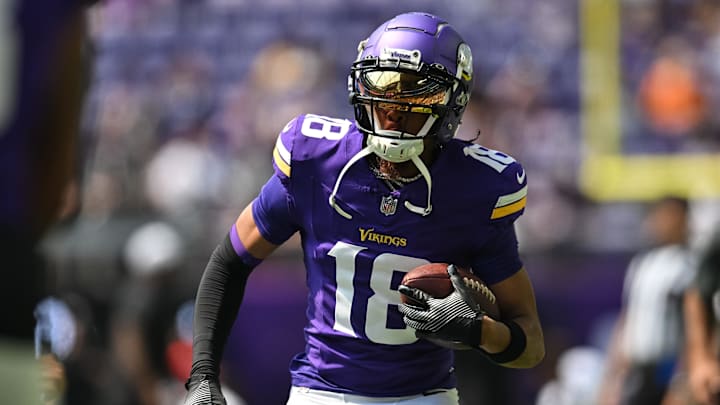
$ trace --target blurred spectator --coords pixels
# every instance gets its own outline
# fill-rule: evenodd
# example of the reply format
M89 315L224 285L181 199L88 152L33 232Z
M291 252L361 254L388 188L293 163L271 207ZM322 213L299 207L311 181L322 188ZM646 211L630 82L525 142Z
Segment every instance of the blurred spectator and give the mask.
M120 286L115 297L110 327L110 346L113 357L118 363L123 374L132 384L139 396L137 405L171 405L180 403L185 393L183 382L171 374L168 365L168 347L175 337L175 313L187 295L183 297L181 285L174 278L173 272L166 272L161 270L159 274L153 274L154 270L146 274L146 270L139 270L143 273L129 279Z
M646 224L654 246L636 255L631 261L626 273L621 312L616 323L614 334L608 348L604 382L598 403L605 405L656 405L661 402L670 381L681 345L682 333L681 302L683 292L693 278L693 259L688 247L688 202L682 198L668 197L656 202L649 213Z
M268 44L260 50L250 64L248 75L228 93L227 107L221 111L219 123L229 136L229 141L242 153L244 148L262 149L271 150L276 138L275 128L280 128L297 115L306 111L315 111L329 104L328 91L330 84L328 75L330 63L317 48L294 41L280 40ZM270 175L270 169L268 165L266 174Z
M121 372L118 363L109 353L101 335L96 327L97 316L90 304L80 295L66 290L62 295L48 298L42 301L38 308L38 327L42 330L39 334L38 349L44 353L43 360L48 366L47 370L52 373L47 380L54 384L53 390L45 391L54 393L53 397L45 397L48 403L68 405L92 405L97 404L120 405L135 405L139 403L137 392Z
M159 77L158 89L159 93L154 95L155 102L162 106L160 114L161 121L160 138L177 136L191 133L206 122L216 107L217 94L212 85L215 66L212 62L211 57L207 52L197 51L184 51L173 57L168 65L168 70L165 75Z
M116 291L110 318L110 350L124 376L131 382L139 397L135 405L175 405L181 403L186 393L184 383L189 376L191 355L191 313L187 313L194 291L186 280L187 274L182 271L185 260L185 242L172 225L162 221L151 221L137 228L129 237L124 247L123 256L129 275ZM243 405L242 399L231 391L235 405Z
M658 134L668 136L689 136L697 129L704 117L706 108L697 65L698 58L693 55L694 50L684 38L677 36L668 36L661 41L656 57L642 79L639 97L639 101L651 128Z
M597 394L599 390L603 371L603 354L599 349L589 346L579 346L567 349L558 358L556 369L556 377L544 385L538 393L536 405L592 405L596 403Z

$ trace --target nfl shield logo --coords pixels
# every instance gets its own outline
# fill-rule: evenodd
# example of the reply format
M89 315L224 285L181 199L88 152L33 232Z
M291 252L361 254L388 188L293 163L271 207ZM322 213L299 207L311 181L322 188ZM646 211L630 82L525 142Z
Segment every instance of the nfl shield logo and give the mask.
M380 206L380 211L386 216L395 214L397 206L398 199L390 195L389 195L382 198Z

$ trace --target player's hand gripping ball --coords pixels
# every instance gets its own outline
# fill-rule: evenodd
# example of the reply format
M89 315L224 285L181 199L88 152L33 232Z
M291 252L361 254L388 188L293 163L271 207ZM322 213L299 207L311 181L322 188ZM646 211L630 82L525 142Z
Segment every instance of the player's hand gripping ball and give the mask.
M449 265L445 263L429 263L417 267L406 273L400 284L412 288L409 292L420 295L417 298L413 295L401 294L401 301L406 304L422 306L424 301L428 298L444 298L450 295L455 289L449 271ZM500 312L495 296L485 282L470 271L453 265L463 284L463 290L469 291L469 296L479 309L492 318L500 319Z
M415 329L417 336L431 341L442 346L458 350L465 350L478 347L481 341L482 319L484 315L500 320L500 311L494 295L488 286L478 277L469 271L446 263L429 263L413 269L405 275L398 289L403 303L399 308L407 325Z

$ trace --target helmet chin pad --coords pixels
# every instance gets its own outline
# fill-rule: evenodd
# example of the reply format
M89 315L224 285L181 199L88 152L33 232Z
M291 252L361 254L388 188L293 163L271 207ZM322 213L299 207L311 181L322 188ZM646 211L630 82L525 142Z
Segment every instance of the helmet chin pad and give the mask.
M369 134L367 137L367 145L371 150L375 154L381 158L390 162L397 163L405 162L411 160L413 157L418 156L423 152L424 148L423 138L409 139L400 139L377 136Z

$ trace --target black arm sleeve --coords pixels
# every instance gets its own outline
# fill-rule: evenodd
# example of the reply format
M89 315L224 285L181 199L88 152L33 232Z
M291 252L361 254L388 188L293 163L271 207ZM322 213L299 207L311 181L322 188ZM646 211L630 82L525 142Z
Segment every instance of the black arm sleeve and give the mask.
M244 263L234 250L229 235L217 247L212 254L202 276L197 292L195 304L193 331L194 331L191 376L204 374L215 378L219 377L219 368L225 345L242 301L247 280L252 270L251 266Z

